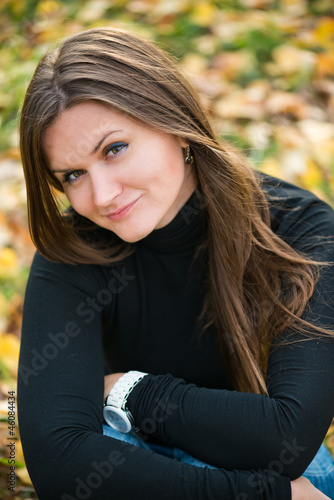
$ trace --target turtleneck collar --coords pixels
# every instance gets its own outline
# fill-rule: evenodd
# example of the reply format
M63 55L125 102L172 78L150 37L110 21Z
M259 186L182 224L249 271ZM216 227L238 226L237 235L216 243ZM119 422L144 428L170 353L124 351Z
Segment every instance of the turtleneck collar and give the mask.
M200 208L201 204L198 190L196 189L181 209L170 223L163 227L152 231L149 235L138 242L140 244L148 247L155 251L162 253L172 253L181 252L193 249L204 240L205 226L203 214Z

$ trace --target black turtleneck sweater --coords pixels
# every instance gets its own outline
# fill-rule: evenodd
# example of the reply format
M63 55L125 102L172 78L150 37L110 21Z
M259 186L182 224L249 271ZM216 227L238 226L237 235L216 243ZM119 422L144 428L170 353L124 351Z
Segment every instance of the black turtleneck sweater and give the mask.
M18 385L19 420L21 437L27 466L39 498L43 500L96 499L142 500L291 499L290 480L301 475L320 446L334 413L334 342L320 338L273 349L269 359L267 376L268 396L236 392L230 385L220 355L214 327L199 337L195 324L203 302L203 272L207 263L199 260L192 264L195 250L203 238L203 225L197 197L195 192L172 222L135 244L135 252L115 266L81 265L75 266L51 263L37 253L32 266L25 301ZM334 219L332 209L313 195L287 183L262 175L263 188L270 202L272 229L294 248L319 259L334 261L334 246L325 237L334 235ZM102 435L101 420L105 372L125 372L133 369L150 373L133 390L128 400L129 407L146 438L164 445L181 449L219 469L198 468ZM304 318L332 328L334 321L333 299L334 273L330 266L324 268Z

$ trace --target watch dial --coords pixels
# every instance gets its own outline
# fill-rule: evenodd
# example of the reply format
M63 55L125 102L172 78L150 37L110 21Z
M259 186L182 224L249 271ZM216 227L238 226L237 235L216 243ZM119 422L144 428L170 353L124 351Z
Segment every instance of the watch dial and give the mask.
M105 420L108 424L110 426L116 430L123 433L128 433L131 429L131 425L130 421L124 411L118 408L108 405L104 407L103 413Z

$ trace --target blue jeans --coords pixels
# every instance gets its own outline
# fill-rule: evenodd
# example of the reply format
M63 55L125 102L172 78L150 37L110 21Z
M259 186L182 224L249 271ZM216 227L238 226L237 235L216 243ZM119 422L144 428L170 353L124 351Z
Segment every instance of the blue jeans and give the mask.
M310 480L312 484L330 498L334 500L334 462L326 447L322 444L317 454L303 475ZM216 467L205 463L193 457L180 449L167 447L153 444L149 444L144 441L134 433L124 434L117 431L107 425L103 424L103 434L130 444L150 450L171 458L175 458L184 463L190 464L199 467L206 467L216 469Z
M322 444L317 454L313 460L304 473L303 476L307 477L312 483L317 488L333 500L334 500L334 462L329 452L326 447Z

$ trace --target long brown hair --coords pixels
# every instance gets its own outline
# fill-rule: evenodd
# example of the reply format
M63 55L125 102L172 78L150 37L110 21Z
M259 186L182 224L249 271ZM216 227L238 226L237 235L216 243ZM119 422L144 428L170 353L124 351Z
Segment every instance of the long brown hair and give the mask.
M21 152L26 181L28 200L28 212L31 234L37 249L47 258L55 262L108 264L119 260L132 251L132 245L115 238L112 252L98 245L98 240L82 236L97 227L77 215L70 217L60 212L54 190L63 191L61 183L52 175L43 151L43 133L56 119L62 111L83 102L94 100L157 130L179 136L187 140L194 156L194 167L207 223L207 235L203 250L208 258L205 302L200 318L205 330L210 324L214 324L218 331L223 359L228 368L235 387L243 391L266 393L265 374L270 342L290 325L302 331L309 325L300 319L317 281L316 264L295 251L271 231L268 205L254 171L233 148L217 139L196 92L168 55L151 43L126 31L107 28L98 28L79 33L68 38L41 60L28 88L22 110L20 128Z

